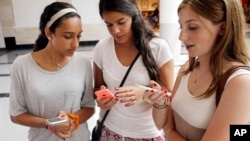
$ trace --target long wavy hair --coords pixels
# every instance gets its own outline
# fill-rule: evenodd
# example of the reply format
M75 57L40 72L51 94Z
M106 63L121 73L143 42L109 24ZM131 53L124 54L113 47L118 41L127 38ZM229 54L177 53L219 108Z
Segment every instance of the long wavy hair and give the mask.
M148 72L149 76L151 80L154 80L160 83L159 70L159 69L156 64L156 62L152 54L151 49L149 45L149 41L156 36L155 36L153 31L146 24L140 10L139 9L135 0L100 0L99 5L99 13L102 18L103 18L102 12L107 11L111 11L123 13L129 15L132 19L132 29L135 45L142 57L143 62Z
M66 8L73 8L75 9L71 4L63 2L54 2L47 6L46 6L43 12L40 17L40 21L39 26L40 33L38 37L35 42L35 44L33 50L35 52L40 50L44 48L45 48L48 43L48 40L45 34L44 28L45 30L46 25L52 16L58 12L59 11ZM49 28L52 33L55 33L56 28L61 24L63 20L69 18L77 16L77 17L82 18L78 14L73 12L69 12L58 19L49 27L51 28Z
M223 22L225 23L225 27L223 35L218 36L213 46L211 55L210 60L210 70L213 78L211 83L209 87L205 93L200 97L208 97L214 93L217 88L219 81L219 79L223 73L223 64L227 61L234 62L238 62L244 64L249 65L250 58L248 53L248 49L245 40L245 31L244 33L245 22L243 10L241 4L240 0L183 0L179 6L178 12L184 7L188 6L196 13L212 22L215 25ZM182 73L186 74L193 70L196 65L199 65L199 62L197 62L195 57L190 57L188 63L188 67Z

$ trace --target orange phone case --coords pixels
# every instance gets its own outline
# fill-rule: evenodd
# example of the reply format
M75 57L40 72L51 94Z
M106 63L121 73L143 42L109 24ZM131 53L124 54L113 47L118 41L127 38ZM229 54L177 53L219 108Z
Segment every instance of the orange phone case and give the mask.
M95 94L99 99L103 99L108 98L112 99L115 98L111 91L108 89L103 89L96 91Z

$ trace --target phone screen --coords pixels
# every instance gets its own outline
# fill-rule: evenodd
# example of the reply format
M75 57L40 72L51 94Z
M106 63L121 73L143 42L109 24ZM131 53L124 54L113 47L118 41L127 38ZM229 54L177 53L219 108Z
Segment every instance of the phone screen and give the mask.
M52 118L47 121L51 122L55 122L63 120L62 119L58 117L54 118Z
M67 122L67 120L63 118L58 117L54 118L48 119L48 124L53 125L65 123Z

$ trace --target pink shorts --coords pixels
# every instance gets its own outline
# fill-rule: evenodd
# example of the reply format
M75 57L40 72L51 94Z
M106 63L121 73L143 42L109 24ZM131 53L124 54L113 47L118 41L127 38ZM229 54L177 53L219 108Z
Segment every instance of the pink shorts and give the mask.
M100 141L165 141L165 140L163 136L159 136L154 138L137 138L123 137L120 135L110 130L104 126L102 130L101 137Z

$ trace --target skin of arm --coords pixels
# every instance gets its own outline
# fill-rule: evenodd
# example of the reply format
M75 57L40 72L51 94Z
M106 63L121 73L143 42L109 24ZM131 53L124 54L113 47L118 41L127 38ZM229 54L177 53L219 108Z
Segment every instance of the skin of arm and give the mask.
M165 121L163 122L162 120L161 124L160 124L164 131L165 137L166 137L168 141L186 141L186 139L181 136L175 129L175 127L173 113L171 106L171 105L167 108L166 109L165 114L166 112L164 119L161 119ZM186 66L187 65L183 65L180 69L178 73L178 75L175 81L174 87L172 93L172 98L173 98L178 88L183 74L181 73L182 71Z
M103 78L103 74L101 69L97 66L95 62L92 64L94 64L94 68L93 66L94 72L94 81L95 79L94 86L94 91L99 90L102 85L106 86ZM94 97L96 97L95 94Z
M10 116L12 122L14 122L14 123L30 127L37 128L46 128L46 119L39 117L33 115L28 113L23 113L17 116ZM52 132L57 136L60 138L64 138L66 137L68 138L72 136L71 131L67 131L70 130L74 130L70 128L70 124L64 124L62 125L58 125L51 128Z
M39 117L37 117L28 113L24 113L17 116L10 116L12 122L22 125L35 128L46 128L46 119ZM67 135L66 137L71 137L72 134L71 134L74 130L74 125L72 124L66 124L68 125L62 124L64 125L60 125L53 127L53 133L55 133L58 137L63 138L65 138L65 134ZM79 116L79 124L86 122L94 113L95 112L94 108L90 107L83 107L85 108L81 108L77 113L74 113ZM64 130L64 133L60 132L63 130ZM65 113L63 112L58 112L61 113ZM67 132L67 133L65 132L66 130ZM72 129L71 127L72 125ZM70 123L70 120L69 121Z
M106 85L103 78L103 74L101 69L94 63L94 80L95 78L94 85L94 91L100 90L100 88L102 88L106 87ZM94 97L96 98L97 105L102 109L107 110L111 108L117 101L114 99L110 99L106 98L101 100L97 98L96 97L94 93Z
M95 108L91 107L82 107L79 111L75 113L75 114L79 116L79 124L86 122L95 112Z
M249 122L250 116L249 108L250 104L249 102L250 96L249 94L250 88L248 84L250 83L250 76L248 75L241 75L234 78L227 83L222 94L220 102L208 127L201 141L212 141L210 140L216 141L229 140L230 131L229 129L231 124L246 124ZM170 126L167 124L171 124L171 122L167 120L164 131L165 131L165 135L169 141L185 141L185 139L174 129L168 130L166 126ZM176 88L175 87L173 91L174 93ZM220 129L220 132L218 132L218 129ZM178 84L178 78L177 80L176 84L177 82Z
M216 141L229 140L230 130L229 131L230 124L245 124L249 123L250 115L249 106L250 108L250 101L249 103L250 95L249 93L250 89L249 85L250 81L250 75L240 75L230 80L226 85L221 97L220 102L210 123L202 139L202 141L212 141L210 140ZM220 129L220 132L218 132L218 129Z
M164 64L160 69L160 78L163 84L169 92L173 92L172 91L174 83L174 62L172 58L171 60Z
M173 60L171 60L166 63L160 68L160 74L161 80L164 85L169 92L173 92L172 91L174 80L174 64ZM158 129L162 129L166 121L167 109L168 108L163 109L159 109L153 108L152 114L153 116L154 121ZM159 87L161 86L156 86ZM151 83L150 85L152 85ZM161 105L160 103L159 105Z
M164 132L164 136L166 137L168 141L186 141L186 139L181 136L175 129L175 124L173 114L173 112L170 104L167 108L167 120L165 126L163 128Z
M17 116L10 116L11 121L17 124L20 124L26 126L37 128L45 128L46 124L46 119L39 117L37 117L28 113L23 113Z

